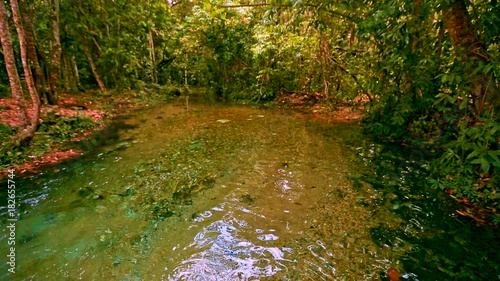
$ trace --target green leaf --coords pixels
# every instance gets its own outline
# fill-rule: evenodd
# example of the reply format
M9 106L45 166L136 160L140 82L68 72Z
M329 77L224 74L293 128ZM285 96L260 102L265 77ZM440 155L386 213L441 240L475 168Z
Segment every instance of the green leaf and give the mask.
M490 168L491 165L490 164L485 158L481 158L482 160L481 166L484 172L488 172Z
M500 155L500 151L488 151L488 155L492 158L493 158L494 161L499 162L500 162L499 155Z
M477 158L469 162L472 164L482 164L483 162L483 160L482 162L483 158Z
M473 71L471 75L475 75L476 74L484 68L483 62L480 61L479 64L479 66Z
M206 10L210 12L212 7L211 3L208 1L206 1L203 5L205 10Z
M497 132L500 126L493 126L493 128L492 128L490 133L493 135Z
M488 64L484 69L484 74L488 74L491 70L493 68L493 64Z
M452 104L454 104L456 100L456 97L454 97L451 95L447 95L446 97L448 102Z
M481 153L480 152L476 150L474 151L468 155L466 159L469 159L477 156Z

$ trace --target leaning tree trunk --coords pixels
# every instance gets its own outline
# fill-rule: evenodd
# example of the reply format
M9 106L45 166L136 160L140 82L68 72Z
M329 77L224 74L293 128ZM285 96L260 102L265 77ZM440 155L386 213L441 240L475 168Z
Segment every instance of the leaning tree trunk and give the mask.
M105 85L102 80L98 72L93 60L89 49L87 45L83 44L83 48L92 72L101 91L106 91L106 89Z
M23 139L23 141L28 140L32 138L37 128L39 123L40 109L40 100L38 94L36 90L35 83L31 72L29 58L28 60L27 45L25 34L23 27L19 10L19 6L17 0L11 0L11 5L14 22L18 35L20 46L21 58L29 94L31 98L32 104L33 113L31 114L30 125L27 129L26 134L26 139Z
M0 38L7 71L11 88L12 95L16 101L18 106L20 126L18 135L14 137L19 143L25 135L26 130L29 126L28 116L26 103L23 97L21 81L16 66L14 51L12 45L12 41L9 28L8 21L4 4L4 1L0 1Z
M499 91L492 76L488 76L480 71L474 71L480 66L480 62L487 64L492 62L484 54L486 53L484 43L478 37L468 12L465 0L455 0L451 5L443 10L443 19L446 29L448 30L451 41L459 56L462 56L465 61L473 61L473 68L464 70L467 74L466 76L470 82L475 106L478 111L481 111L488 107L489 103L499 107L500 103Z

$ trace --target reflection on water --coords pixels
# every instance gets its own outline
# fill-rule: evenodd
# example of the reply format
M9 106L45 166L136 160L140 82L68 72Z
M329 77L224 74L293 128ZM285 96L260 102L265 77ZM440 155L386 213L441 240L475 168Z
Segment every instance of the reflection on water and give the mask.
M197 252L180 263L174 270L174 274L167 279L172 280L246 280L258 277L269 277L286 268L283 262L290 262L284 258L286 252L291 252L292 249L275 247L265 245L265 241L273 241L280 238L272 234L262 234L263 230L255 229L255 236L263 242L256 244L239 237L238 232L245 231L250 228L247 222L236 218L232 212L228 212L222 220L218 220L203 228L194 238L194 242L187 246L196 248ZM249 210L241 210L245 212Z
M355 149L361 162L366 169L353 177L354 186L363 182L369 183L378 190L380 196L373 198L363 198L361 203L376 212L385 209L397 216L375 216L375 225L370 230L373 241L381 248L387 248L400 256L400 267L404 269L403 278L409 280L500 280L500 235L498 228L476 225L468 219L458 216L453 211L459 207L442 192L429 188L426 158L430 157L432 152L422 149L369 143L365 142Z
M368 142L356 149L360 136L356 125L334 124L297 117L286 111L216 105L209 106L192 104L187 112L183 106L167 105L145 111L139 111L119 119L117 125L107 130L109 140L103 135L79 145L94 149L80 159L51 168L44 173L19 181L18 197L21 220L17 223L16 246L18 261L16 275L8 276L5 263L1 265L0 279L27 280L379 280L388 268L397 268L406 279L414 280L427 275L411 264L418 249L430 250L417 243L417 239L430 239L428 228L439 234L439 226L427 224L425 216L438 217L423 201L432 197L426 193L408 192L412 183L411 176L419 173L414 165L407 166L406 172L389 172L390 163L380 164L377 160L383 148ZM5 225L6 209L2 200L2 233L0 239L0 251L7 251ZM386 165L381 181L366 176L366 171L377 172L373 165ZM350 155L358 153L364 160L356 165Z

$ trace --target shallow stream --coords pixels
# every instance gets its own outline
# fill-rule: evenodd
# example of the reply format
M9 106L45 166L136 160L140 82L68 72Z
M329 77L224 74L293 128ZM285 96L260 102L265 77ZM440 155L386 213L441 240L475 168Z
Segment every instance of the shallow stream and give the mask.
M187 104L180 102L131 112L116 119L112 125L92 138L77 145L87 151L83 157L50 168L34 176L16 179L20 218L16 225L16 274L11 275L5 262L0 265L0 280L13 280L384 280L387 268L396 268L406 280L500 280L498 232L453 216L452 205L432 190L425 189L425 152L375 144L360 133L359 125L316 120L287 110L204 103ZM0 250L5 261L8 246L5 180L2 185Z

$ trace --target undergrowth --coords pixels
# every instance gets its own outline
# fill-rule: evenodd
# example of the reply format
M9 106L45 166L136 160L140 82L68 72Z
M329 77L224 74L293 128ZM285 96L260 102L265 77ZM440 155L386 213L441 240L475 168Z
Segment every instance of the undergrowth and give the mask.
M4 124L0 123L0 140L3 144L0 148L0 169L4 169L13 165L21 163L40 156L56 148L63 149L69 149L73 138L82 133L96 127L98 124L88 117L59 117L54 114L49 114L41 123L39 128L28 146L21 146L15 147L10 143L10 139L17 133L17 129Z

